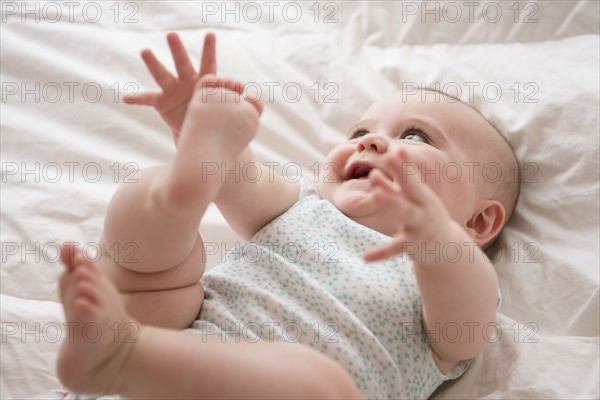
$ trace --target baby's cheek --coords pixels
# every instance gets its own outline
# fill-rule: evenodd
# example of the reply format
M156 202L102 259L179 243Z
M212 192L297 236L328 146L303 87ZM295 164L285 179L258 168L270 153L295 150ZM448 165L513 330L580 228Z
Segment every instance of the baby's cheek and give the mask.
M310 167L310 171L315 174L313 182L316 184L318 194L322 198L328 200L337 206L339 202L339 196L343 197L343 193L340 192L340 188L345 181L346 168L356 152L356 143L350 142L345 142L331 149L325 160L321 163L314 164Z
M317 181L323 185L340 184L344 181L344 171L343 166L336 162L327 162L320 168L319 175Z
M331 198L331 191L327 184L325 184L322 180L318 180L316 183L316 187L318 195L322 198L326 200L330 200Z
M459 180L446 180L439 188L436 192L442 201L446 206L447 211L448 211L454 220L461 220L467 218L475 211L477 192L477 183L469 179L468 175L463 175Z

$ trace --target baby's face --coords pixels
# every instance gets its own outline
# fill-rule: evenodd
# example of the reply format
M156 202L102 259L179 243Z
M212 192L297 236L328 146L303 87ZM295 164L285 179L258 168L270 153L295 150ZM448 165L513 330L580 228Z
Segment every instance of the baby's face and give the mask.
M405 173L420 171L423 181L441 198L453 219L465 227L482 205L482 201L490 192L489 184L482 177L482 169L490 161L496 140L490 140L491 135L499 135L494 129L479 113L462 103L428 91L423 102L420 93L409 95L399 92L388 96L377 102L369 108L351 133L348 141L335 147L328 155L319 177L317 188L321 197L331 202L343 213L357 222L390 236L397 232L400 211L389 207L389 203L376 198L372 194L373 183L367 174L372 168L380 169L386 177L402 186L402 180L395 178L403 176L403 170L392 171L386 162L389 157L399 157L397 150L403 148L401 163Z

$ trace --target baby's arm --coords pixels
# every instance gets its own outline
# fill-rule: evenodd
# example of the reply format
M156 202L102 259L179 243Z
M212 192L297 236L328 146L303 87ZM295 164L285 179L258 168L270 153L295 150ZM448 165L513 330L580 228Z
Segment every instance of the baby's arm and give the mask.
M206 163L206 174L219 174L225 183L214 201L230 225L240 236L248 239L263 226L282 213L293 204L299 194L299 184L289 182L260 163L256 163L250 147L246 147L233 163L216 165ZM173 76L156 58L150 50L143 50L142 58L155 80L161 88L162 92L145 92L124 98L126 103L151 106L156 109L171 129L176 143L196 82L207 74L216 74L216 47L214 34L208 33L205 38L199 73L196 72L178 35L174 33L168 33L167 38L174 61L178 76ZM244 88L241 83L226 79L221 79L221 84L241 95ZM248 180L241 171L255 171L254 167L258 168L257 178L253 175ZM259 101L258 105L261 111L263 106Z
M483 350L487 343L484 328L487 324L495 322L498 287L497 278L494 268L464 229L451 218L445 206L440 199L418 175L405 174L394 178L396 182L401 182L402 189L400 199L406 212L404 222L390 243L365 253L365 260L372 261L386 258L402 253L408 254L414 263L416 277L423 300L423 319L427 335L439 365L445 365L447 370L456 362L474 357ZM380 191L397 191L396 187L378 171L373 171ZM443 248L459 248L460 257L444 256ZM390 157L391 163L399 163L402 157Z
M227 175L223 185L216 198L215 203L233 230L246 240L250 239L256 232L269 222L287 210L296 200L299 194L300 186L299 182L292 182L288 181L271 169L264 165L255 161L251 148L247 146L238 157L233 165L219 166L229 171L239 171ZM252 171L247 174L237 172L241 171Z

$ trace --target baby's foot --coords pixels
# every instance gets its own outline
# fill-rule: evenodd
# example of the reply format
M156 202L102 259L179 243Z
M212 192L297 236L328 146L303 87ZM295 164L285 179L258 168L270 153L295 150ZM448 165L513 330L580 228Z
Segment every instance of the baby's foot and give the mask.
M217 78L213 75L206 75L197 84L193 95L189 103L177 144L177 153L171 169L166 192L167 203L176 211L202 208L198 205L207 205L213 200L220 188L224 177L233 175L244 166L235 164L237 158L255 136L262 105L259 101L249 102L242 97L243 85ZM236 182L240 179L237 175Z
M196 152L204 152L208 156L214 154L219 157L218 161L228 161L235 158L250 142L256 134L258 127L258 122L263 106L259 99L243 96L244 87L241 83L217 77L209 74L197 82L190 100L182 126L180 135L178 152L192 149Z
M120 294L111 282L93 265L82 257L80 249L65 245L62 249L61 258L67 267L60 280L60 294L66 316L67 335L63 341L57 361L57 371L59 379L68 389L81 394L108 394L117 393L121 383L125 378L122 373L126 362L139 334L140 325L127 315Z

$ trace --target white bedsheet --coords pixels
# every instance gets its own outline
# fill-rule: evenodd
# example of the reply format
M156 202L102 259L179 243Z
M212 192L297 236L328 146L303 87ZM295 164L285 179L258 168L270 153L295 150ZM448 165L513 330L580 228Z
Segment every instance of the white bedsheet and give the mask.
M433 398L599 398L599 388L599 83L599 3L595 1L445 2L273 2L269 3L175 2L73 2L2 2L1 49L2 266L1 271L1 398L40 398L61 387L53 371L59 340L67 334L57 296L57 278L62 268L56 259L56 243L73 240L93 249L101 228L105 208L118 183L140 168L167 162L175 154L168 129L151 109L124 105L120 99L137 82L142 90L156 88L137 53L148 46L168 65L172 66L164 35L177 30L197 61L205 32L216 31L219 74L260 86L266 107L253 148L260 161L277 162L283 172L313 175L315 162L323 160L326 152L343 138L371 102L403 86L435 84L467 99L471 86L476 106L506 135L521 162L525 179L516 213L506 229L500 259L495 262L504 299L498 315L499 330L490 329L490 344L461 379L448 383L436 392ZM201 229L206 241L212 243L211 266L238 240L215 208L210 208Z

